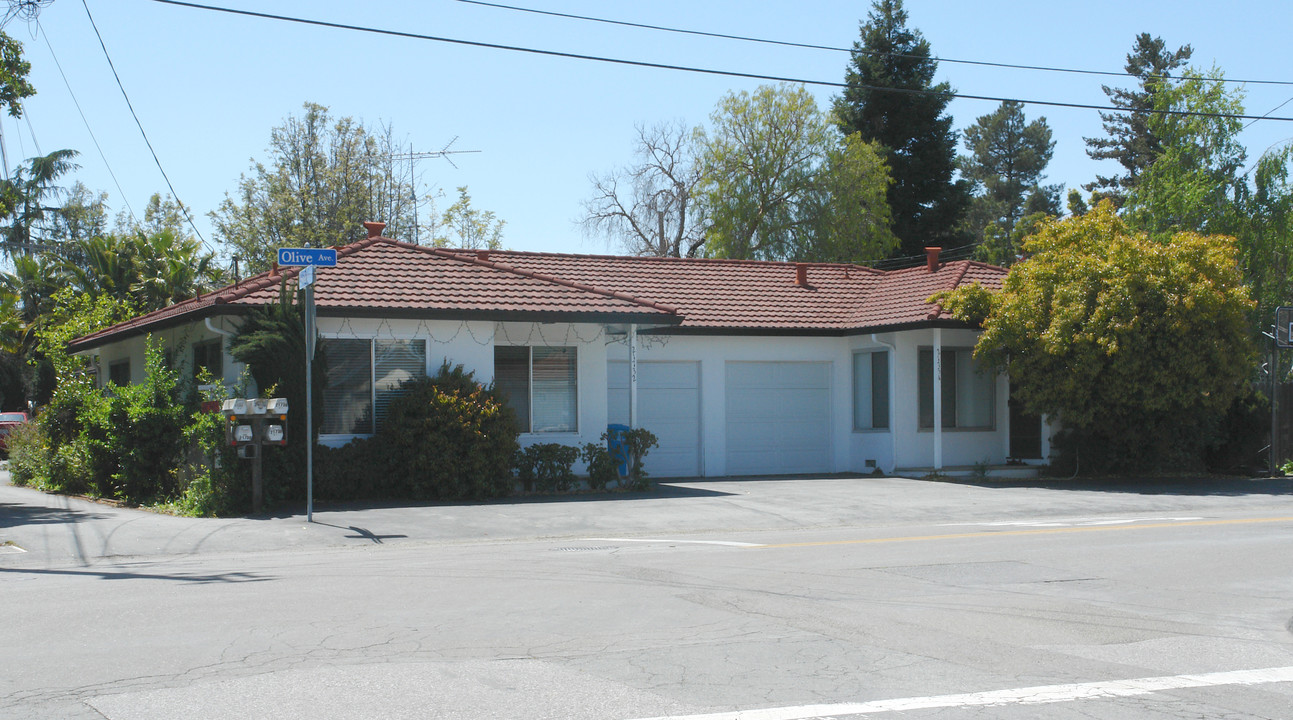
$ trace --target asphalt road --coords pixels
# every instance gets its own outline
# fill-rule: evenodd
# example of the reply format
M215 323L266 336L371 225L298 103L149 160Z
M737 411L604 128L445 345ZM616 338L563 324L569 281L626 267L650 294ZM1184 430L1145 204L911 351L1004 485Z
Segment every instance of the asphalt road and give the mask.
M986 486L910 479L830 478L675 482L650 495L414 507L322 508L311 525L298 513L227 521L174 518L0 486L0 718L464 718L791 720L810 718L1285 718L1293 716L1293 484L1286 480Z

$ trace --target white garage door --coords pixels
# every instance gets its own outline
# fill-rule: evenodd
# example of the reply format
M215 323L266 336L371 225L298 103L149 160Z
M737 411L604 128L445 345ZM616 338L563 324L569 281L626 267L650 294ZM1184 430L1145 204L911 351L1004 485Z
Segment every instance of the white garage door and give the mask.
M799 362L728 362L726 368L726 471L728 475L751 475L829 472L832 468L831 445L831 363Z
M694 362L638 362L638 425L655 433L660 446L649 451L644 468L651 477L687 477L700 475L700 420L699 365ZM629 364L625 362L608 362L608 421L615 424L629 425Z

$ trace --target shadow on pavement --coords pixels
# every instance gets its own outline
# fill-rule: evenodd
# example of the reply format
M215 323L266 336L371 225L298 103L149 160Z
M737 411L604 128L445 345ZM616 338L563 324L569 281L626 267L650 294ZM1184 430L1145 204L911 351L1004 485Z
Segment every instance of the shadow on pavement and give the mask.
M383 544L383 540L390 539L404 539L409 535L401 534L378 535L367 529L354 526L341 526L319 521L314 521L315 525L330 527L343 530L349 530L358 533L353 535L345 535L344 537L349 538L370 540L377 544Z
M1071 480L1063 478L1005 479L950 478L941 481L987 488L1029 488L1134 494L1143 495L1197 496L1237 496L1258 495L1285 496L1293 495L1293 478L1284 477L1270 478L1202 477L1173 478L1079 478Z
M242 572L207 574L187 574L183 573L169 574L83 569L0 568L0 577L6 574L58 575L88 577L97 577L104 580L160 580L180 582L192 584L239 583L271 581L277 578Z
M62 508L41 507L17 503L8 503L0 502L0 528L20 527L25 525L58 524L72 523L103 519L109 516L94 513Z
M431 502L408 500L377 500L346 502L329 502L315 501L314 512L336 512L423 507L498 506L545 503L575 503L606 500L625 501L651 500L666 498L686 498L723 497L739 494L707 488L690 487L662 482L649 490L641 492L588 492L518 495L489 500ZM265 514L248 517L261 518L286 519L304 514L304 503L286 503ZM670 479L677 482L713 482L715 478L693 478L689 479ZM367 532L356 528L329 525L338 528Z

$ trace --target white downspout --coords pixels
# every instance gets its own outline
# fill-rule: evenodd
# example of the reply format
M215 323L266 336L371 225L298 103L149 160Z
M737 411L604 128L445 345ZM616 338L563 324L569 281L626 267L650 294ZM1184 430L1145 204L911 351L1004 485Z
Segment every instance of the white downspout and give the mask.
M635 430L638 426L637 378L637 329L636 324L630 324L628 328L629 363L630 379L629 406L629 426Z
M942 443L942 363L941 328L934 328L934 344L933 348L934 358L933 366L934 370L933 395L934 409L934 467L935 471L941 470L943 466L942 453L943 448Z
M234 337L235 333L234 332L215 327L211 322L211 317L204 318L205 327L210 331L216 334L226 337Z
M231 338L235 336L234 332L222 329L213 325L211 316L204 318L204 324L207 329L212 332L223 337ZM223 341L220 348L222 356L226 353ZM223 377L214 379L220 383L224 383L225 379ZM224 364L222 359L222 365Z
M897 357L896 344L883 341L873 332L870 337L873 342L888 348L890 352L889 370L887 380L889 387L890 409L890 423L889 432L891 439L891 466L884 471L891 474L897 466L897 442L896 421L894 417L894 404L893 399L897 397L896 379Z

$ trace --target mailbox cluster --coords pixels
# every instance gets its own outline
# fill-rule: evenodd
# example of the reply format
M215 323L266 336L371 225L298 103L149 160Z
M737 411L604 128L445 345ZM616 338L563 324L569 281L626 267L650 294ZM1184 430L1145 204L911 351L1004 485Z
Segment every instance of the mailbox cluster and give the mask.
M253 458L258 454L256 448L265 445L286 445L288 403L286 398L237 398L223 401L221 410L226 419L226 437L229 445L238 447L240 457Z

